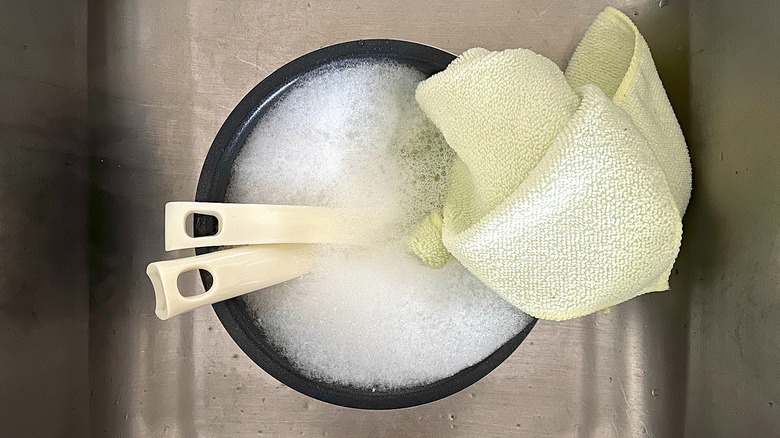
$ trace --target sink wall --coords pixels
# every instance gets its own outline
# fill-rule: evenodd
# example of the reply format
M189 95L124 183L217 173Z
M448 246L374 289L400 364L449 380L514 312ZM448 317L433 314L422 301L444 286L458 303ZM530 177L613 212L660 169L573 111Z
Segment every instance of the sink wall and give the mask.
M739 2L720 1L714 2L698 1L691 4L691 93L692 121L689 139L694 171L694 195L685 224L687 234L679 264L685 267L685 288L691 295L689 370L686 425L691 436L777 436L780 432L780 252L780 126L778 122L780 95L780 35L777 31L780 3L773 1Z

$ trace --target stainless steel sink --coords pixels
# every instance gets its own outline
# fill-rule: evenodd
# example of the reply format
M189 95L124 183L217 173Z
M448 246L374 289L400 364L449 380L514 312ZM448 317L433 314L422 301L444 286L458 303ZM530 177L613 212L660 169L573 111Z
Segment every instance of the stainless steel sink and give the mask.
M532 0L392 2L240 1L78 0L43 4L9 2L0 6L0 137L3 149L0 171L0 436L378 436L595 436L768 436L780 434L780 122L778 3L683 0L620 1ZM162 323L154 315L153 293L143 269L151 261L188 254L163 252L163 206L166 201L192 199L203 158L217 130L234 105L257 82L290 59L334 42L371 37L407 39L434 45L456 53L477 45L492 49L528 47L563 65L595 15L611 3L632 17L646 37L689 142L694 171L694 193L685 221L684 246L671 280L672 292L649 294L599 314L562 323L540 322L511 358L475 386L440 402L401 411L370 412L334 407L299 395L269 377L237 349L209 307Z

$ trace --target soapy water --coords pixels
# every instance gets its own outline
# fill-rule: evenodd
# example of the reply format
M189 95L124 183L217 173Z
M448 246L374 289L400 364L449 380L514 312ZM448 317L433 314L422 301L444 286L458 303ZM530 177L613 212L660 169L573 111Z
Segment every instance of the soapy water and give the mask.
M406 247L411 230L421 219L442 206L446 184L446 172L454 156L441 135L415 104L414 89L425 76L415 69L386 61L364 61L325 66L300 79L258 123L236 160L227 194L228 202L326 206L370 211L384 243L372 248L332 246L319 248L316 269L303 277L245 296L267 338L305 375L325 381L364 388L389 389L416 386L447 377L483 359L523 329L532 319L496 295L453 259L442 270L425 267Z

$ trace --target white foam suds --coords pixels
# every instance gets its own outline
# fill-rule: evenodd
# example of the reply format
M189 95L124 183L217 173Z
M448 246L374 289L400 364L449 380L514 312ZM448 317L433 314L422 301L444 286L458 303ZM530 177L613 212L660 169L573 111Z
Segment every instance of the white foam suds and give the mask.
M387 62L366 62L326 67L300 80L259 122L235 162L227 197L229 202L330 206L371 211L387 225L386 245L373 249L335 247L321 248L318 268L304 277L246 296L268 338L304 373L323 380L362 387L393 388L413 386L442 379L482 360L527 325L530 318L494 294L454 260L441 270L426 267L406 251L406 237L419 220L442 205L447 170L453 154L432 124L426 119L414 101L414 86L425 77L414 69Z

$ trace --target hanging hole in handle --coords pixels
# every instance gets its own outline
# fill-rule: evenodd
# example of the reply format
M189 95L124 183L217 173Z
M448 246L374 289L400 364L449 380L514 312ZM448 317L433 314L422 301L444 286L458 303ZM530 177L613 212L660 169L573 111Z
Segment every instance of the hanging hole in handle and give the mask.
M207 292L211 287L213 283L213 278L209 272L209 271L201 269L192 269L182 272L177 278L177 287L181 295L185 297L192 297ZM209 279L208 284L201 282L201 278L206 278L206 275Z
M188 236L194 238L212 236L218 234L220 227L220 223L216 216L207 214L193 213L187 216L185 223L186 232Z

